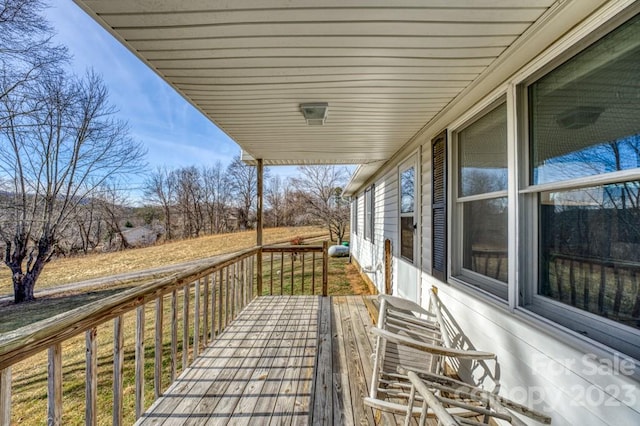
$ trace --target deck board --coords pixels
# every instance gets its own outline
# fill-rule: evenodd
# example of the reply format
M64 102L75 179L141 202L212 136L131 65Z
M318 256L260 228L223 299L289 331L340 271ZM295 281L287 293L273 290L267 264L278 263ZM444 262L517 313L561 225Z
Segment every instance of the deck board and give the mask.
M363 405L362 398L367 395L372 366L371 359L373 340L368 331L372 324L363 296L270 296L257 298L249 304L218 338L202 351L191 367L185 370L165 394L150 407L137 424L142 425L242 425L246 424L297 425L315 424L330 425L374 424L373 411Z

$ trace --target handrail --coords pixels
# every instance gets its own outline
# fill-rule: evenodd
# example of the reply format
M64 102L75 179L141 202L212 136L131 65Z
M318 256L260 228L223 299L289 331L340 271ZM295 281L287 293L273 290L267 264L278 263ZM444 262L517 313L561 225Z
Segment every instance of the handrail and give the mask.
M197 267L182 273L154 281L106 298L4 334L0 336L0 371L51 346L78 335L122 314L182 287L189 282L194 281L216 272L240 260L250 257L257 253L258 247L248 249L227 255L215 264Z
M274 269L262 268L262 257L265 252L271 258L279 255L281 262L288 254L287 266L293 295L293 282L302 282L302 291L296 287L295 294L304 294L305 253L310 253L313 261L306 271L315 280L316 269L315 260L317 253L322 252L322 295L327 295L328 260L326 242L320 246L258 246L218 257L209 264L197 266L177 274L150 282L10 332L0 335L0 426L9 425L11 421L12 387L12 373L16 364L34 355L48 353L48 417L50 425L62 424L63 367L63 344L84 333L86 346L85 403L85 417L88 424L95 424L97 416L98 350L97 336L108 322L113 322L113 424L122 424L124 416L140 418L145 409L145 345L149 343L154 354L153 395L157 399L169 385L161 379L169 371L169 384L176 379L179 364L184 371L198 357L201 349L217 338L253 298L263 295L260 285L264 274L274 274ZM123 365L125 361L125 351L134 352L135 412L131 406L124 411ZM124 339L125 322L130 333L135 333L133 341ZM178 319L182 328L182 341L178 342ZM145 340L145 329L153 329L151 338ZM155 315L145 319L145 311L154 311ZM169 366L164 363L170 349ZM164 348L164 343L170 344L170 348ZM180 298L183 307L177 306Z

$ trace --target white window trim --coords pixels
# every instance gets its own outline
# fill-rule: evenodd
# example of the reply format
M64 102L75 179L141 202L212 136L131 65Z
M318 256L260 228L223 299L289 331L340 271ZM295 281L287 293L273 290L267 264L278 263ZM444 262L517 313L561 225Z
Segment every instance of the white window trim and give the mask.
M458 176L459 166L459 133L469 126L480 120L493 110L505 103L507 111L507 132L509 132L509 102L507 102L506 87L496 91L483 102L451 126L449 130L450 138L449 151L449 190L450 202L449 223L453 225L449 227L449 278L456 282L488 295L494 300L499 300L503 303L509 303L512 284L510 277L512 269L511 238L509 223L507 223L508 238L507 263L509 278L507 283L492 278L462 267L463 247L461 235L458 231L463 229L461 209L466 202L486 200L506 197L510 206L509 179L505 190L459 197L459 180ZM508 222L513 214L508 209ZM510 169L509 156L507 156L508 172ZM507 145L510 140L507 136Z
M363 198L364 200L364 207L363 209L364 213L363 226L364 224L363 236L366 241L373 243L375 240L375 184L371 184L370 186L365 189ZM370 203L367 202L367 194L369 194L370 199Z
M508 249L509 255L508 308L503 300L492 294L452 276L454 262L449 262L447 276L449 283L455 288L501 308L505 308L514 315L547 333L558 335L568 344L583 352L596 354L600 362L608 363L621 355L618 351L596 340L584 336L560 324L527 309L520 297L522 285L526 285L531 278L527 276L527 265L533 263L537 266L537 235L533 235L537 217L531 215L527 200L539 192L548 190L573 188L580 183L584 186L593 186L622 181L637 179L640 174L637 170L627 170L550 184L528 186L529 174L528 133L528 118L526 100L526 83L531 83L552 70L635 15L640 13L640 2L627 0L618 2L609 2L574 28L514 74L511 78L494 90L448 125L449 152L448 157L448 196L450 207L455 205L457 189L457 172L452 165L455 157L451 150L457 145L454 139L454 131L470 123L499 98L506 95L507 108L508 208ZM453 226L448 226L448 257L453 260L455 235L452 230ZM582 310L580 314L590 315L609 326L614 322ZM448 224L455 224L456 216L453 208L448 208ZM640 380L640 361L629 358L636 366L635 379ZM521 245L526 243L534 248L523 251ZM626 332L635 330L620 325Z
M529 115L527 99L527 88L535 82L569 60L575 55L600 39L640 12L640 3L626 9L619 4L602 9L550 48L528 66L515 76L510 85L510 98L518 108L518 116L508 121L517 124L518 143L514 144L517 149L509 163L509 169L516 170L515 180L519 181L514 199L516 206L520 208L520 213L513 216L517 220L515 238L525 242L524 249L518 254L520 267L517 271L516 284L508 286L512 292L523 296L514 304L510 296L510 305L533 318L538 318L547 325L562 330L575 338L574 343L581 347L588 346L604 349L612 356L619 354L617 350L603 342L607 340L623 342L627 339L640 339L640 331L628 327L590 312L541 296L537 294L539 262L538 207L537 195L542 192L583 188L633 180L640 180L640 169L624 170L536 185L529 184L530 161L529 146ZM583 335L562 324L558 319L568 313L573 319L564 322L578 323L600 336L597 340ZM612 334L611 329L616 330L614 339L605 337Z
M421 227L422 219L422 185L421 172L420 163L421 161L419 149L400 162L397 168L398 199L397 206L398 221L397 228L398 241L397 256L407 262L411 262L414 266L419 267L422 262L422 241L421 237L422 233ZM415 227L414 238L414 258L412 262L401 255L401 237L402 233L401 224L401 218L403 214L401 211L402 196L401 191L401 178L402 172L410 167L414 167L414 210L413 214Z
M361 197L355 196L354 197L352 205L353 211L352 217L353 219L352 227L353 225L353 232L355 236L359 235L358 231L359 217L358 219L359 210L358 206L359 198Z

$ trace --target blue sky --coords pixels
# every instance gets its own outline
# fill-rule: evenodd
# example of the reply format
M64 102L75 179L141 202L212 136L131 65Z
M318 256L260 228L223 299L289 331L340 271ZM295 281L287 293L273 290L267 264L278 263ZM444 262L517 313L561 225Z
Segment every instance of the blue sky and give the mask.
M45 14L56 32L56 42L67 46L73 57L71 67L74 73L83 74L87 68L92 68L101 75L109 88L111 101L119 111L119 116L129 122L132 137L141 142L148 148L148 162L151 168L164 165L174 167L211 164L219 160L223 163L229 163L234 156L240 153L240 147L179 95L166 83L79 8L70 0L56 0L51 2ZM284 177L295 174L295 167L275 167L272 171Z

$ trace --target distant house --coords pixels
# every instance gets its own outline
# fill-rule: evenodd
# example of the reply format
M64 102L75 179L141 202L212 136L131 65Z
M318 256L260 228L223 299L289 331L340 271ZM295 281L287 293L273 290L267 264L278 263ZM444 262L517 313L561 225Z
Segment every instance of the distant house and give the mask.
M141 226L133 228L126 228L122 230L122 235L126 240L129 246L136 247L142 247L155 244L159 237L164 234L164 229L158 225L152 227L148 226Z

